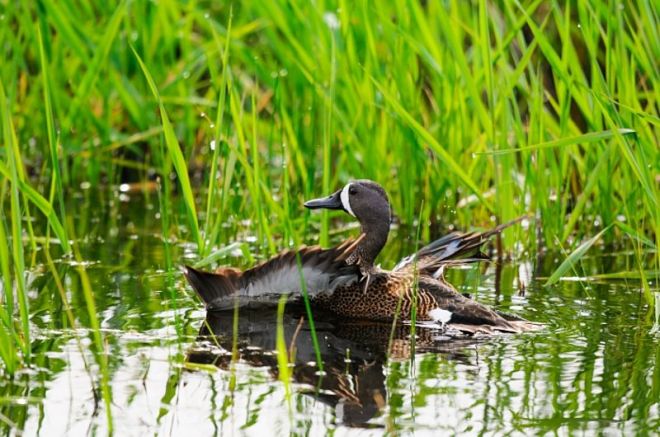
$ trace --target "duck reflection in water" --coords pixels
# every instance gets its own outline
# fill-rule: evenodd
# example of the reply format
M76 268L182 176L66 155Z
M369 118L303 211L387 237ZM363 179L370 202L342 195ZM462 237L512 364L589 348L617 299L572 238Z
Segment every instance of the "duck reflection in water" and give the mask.
M389 360L405 360L410 358L413 351L410 339L410 325L397 324L393 331L391 323L367 321L346 321L329 314L315 313L315 326L325 375L321 376L315 363L317 358L307 318L303 307L288 305L283 317L283 330L292 368L293 382L304 385L299 390L334 408L336 418L345 425L362 427L371 426L368 422L382 411L388 399L385 381L385 368ZM275 379L278 374L278 362L276 350L277 330L277 308L242 309L238 318L238 352L240 361L256 367L267 367ZM234 315L232 311L210 311L200 329L199 339L221 347L202 347L189 351L187 358L190 363L212 364L222 369L229 369L232 358L231 354L234 324ZM430 352L441 353L449 359L469 364L475 357L465 349L481 340L475 337L450 338L437 328L416 327L415 352Z

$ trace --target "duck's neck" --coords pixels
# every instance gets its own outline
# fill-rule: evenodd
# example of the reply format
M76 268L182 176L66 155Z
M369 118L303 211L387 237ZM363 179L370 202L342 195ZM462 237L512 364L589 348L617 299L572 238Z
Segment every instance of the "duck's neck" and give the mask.
M389 219L387 222L371 223L362 223L361 229L364 236L356 249L356 252L358 257L357 262L363 274L370 273L375 269L374 262L376 258L386 243L388 238L389 230Z

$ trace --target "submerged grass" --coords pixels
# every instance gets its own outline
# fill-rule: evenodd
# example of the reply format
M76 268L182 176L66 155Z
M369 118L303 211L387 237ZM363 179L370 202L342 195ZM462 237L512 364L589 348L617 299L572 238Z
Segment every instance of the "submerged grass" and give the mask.
M1 19L0 107L3 127L0 166L2 213L0 235L11 236L11 250L0 250L3 291L0 353L10 373L30 356L29 307L24 272L38 262L40 234L54 233L61 245L47 248L54 257L71 251L63 198L82 182L97 186L159 179L160 211L165 241L191 241L204 263L217 262L239 222L245 219L257 237L258 258L318 234L321 245L330 243L328 212L312 219L301 207L302 199L330 192L351 178L373 178L387 188L400 223L411 224L419 217L419 234L426 240L448 224L461 228L486 227L529 213L536 215L542 241L532 227L522 239L526 247L572 252L560 273L569 271L585 253L583 241L614 246L632 244L639 254L652 252L655 266L637 265L649 307L657 300L660 234L658 125L659 43L657 10L650 0L622 4L603 0L568 3L536 1L425 2L398 0L381 4L340 0L309 3L245 2L239 4L161 2L121 2L118 6L67 1L5 5ZM46 228L32 230L31 210L46 215ZM188 221L177 224L178 212L184 212ZM166 269L178 263L167 254Z
M324 364L321 356L319 344L312 310L307 288L307 282L304 276L304 271L299 251L296 255L296 262L300 277L300 282L303 299L309 325L310 333L316 358L316 364L322 375L324 371Z
M85 267L84 263L77 245L73 245L73 251L77 264L76 269L78 273L81 287L83 294L88 316L94 348L94 354L99 367L100 378L98 382L104 407L108 432L112 435L113 425L112 402L112 394L109 383L110 378L108 364L108 354L101 330L92 286ZM73 226L70 224L70 231L73 235Z
M287 404L289 415L289 419L292 420L293 409L292 405L291 374L291 370L289 366L289 351L287 347L286 340L284 332L283 317L287 299L287 295L283 295L280 299L278 304L277 311L276 336L276 347L278 370L278 376L283 385L284 389L285 400Z

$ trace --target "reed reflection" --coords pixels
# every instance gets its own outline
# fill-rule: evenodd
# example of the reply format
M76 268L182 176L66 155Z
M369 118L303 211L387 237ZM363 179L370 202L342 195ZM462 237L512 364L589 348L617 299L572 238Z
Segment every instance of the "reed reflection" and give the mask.
M414 345L410 339L410 326L400 324L392 328L392 324L368 322L339 320L330 315L318 314L315 323L324 372L319 372L310 328L303 308L288 306L283 319L283 326L294 382L303 385L300 390L333 408L337 419L347 426L367 426L369 421L381 413L388 400L385 371L389 360L401 361L410 359L413 353L428 351L444 354L448 359L456 360L467 363L475 357L463 351L480 340L472 338L450 338L438 329L417 327ZM241 310L237 323L238 328L237 343L238 356L241 361L257 367L268 367L274 379L278 374L278 364L276 348L276 331L277 317L275 308ZM200 347L188 352L188 362L203 364L212 364L226 370L230 368L232 357L234 315L232 311L209 312L199 331ZM220 347L202 347L211 343Z

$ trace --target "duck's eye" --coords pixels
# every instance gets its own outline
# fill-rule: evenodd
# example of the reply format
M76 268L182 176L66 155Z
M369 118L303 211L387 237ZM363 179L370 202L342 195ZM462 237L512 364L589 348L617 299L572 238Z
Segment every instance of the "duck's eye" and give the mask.
M350 195L354 195L357 194L357 190L355 188L351 187L349 189L349 193Z

